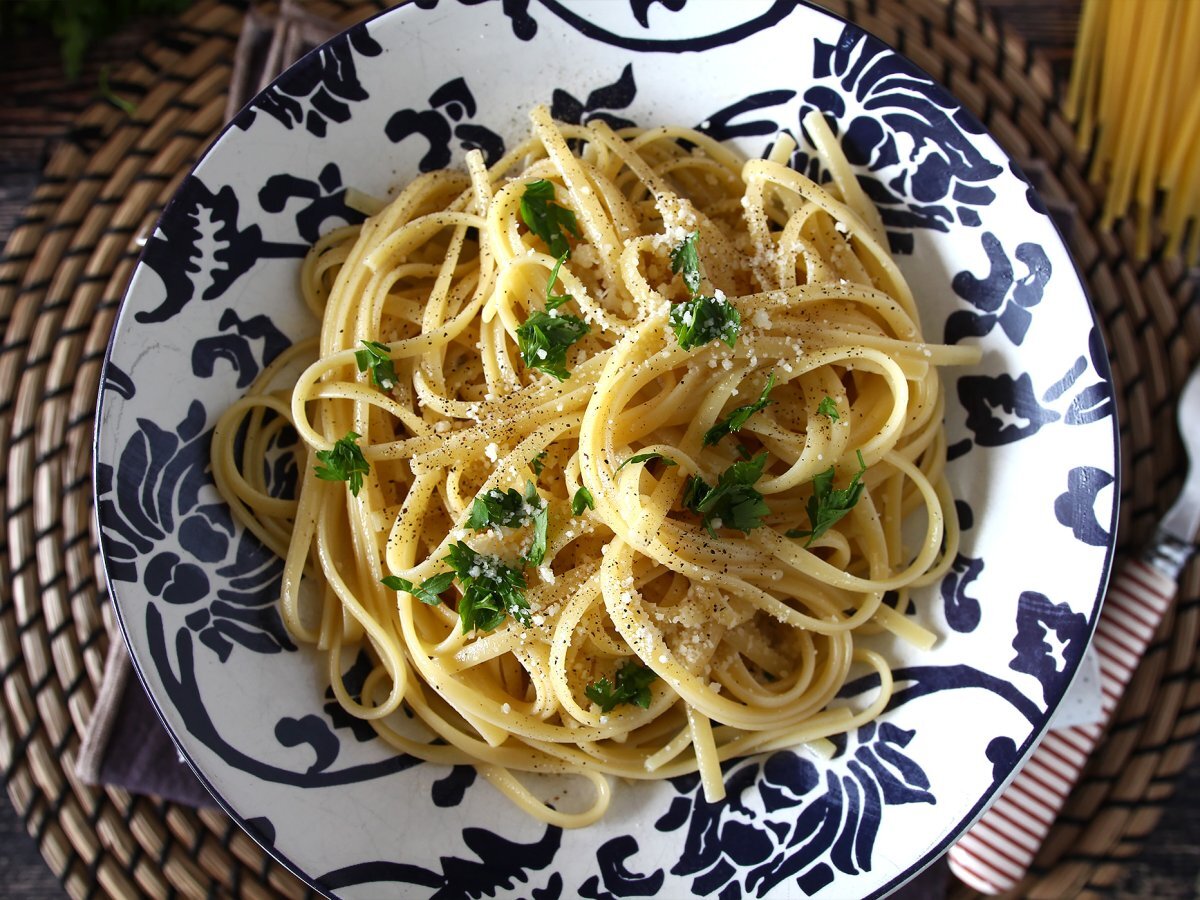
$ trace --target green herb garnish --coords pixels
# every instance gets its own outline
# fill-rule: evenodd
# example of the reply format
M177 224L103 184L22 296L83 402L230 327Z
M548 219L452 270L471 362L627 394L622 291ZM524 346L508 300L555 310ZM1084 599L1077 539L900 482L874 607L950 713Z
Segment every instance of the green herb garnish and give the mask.
M817 409L817 414L826 416L830 419L835 421L839 419L836 403L831 396L826 395L820 402Z
M580 487L575 493L572 499L572 511L573 515L578 516L582 514L585 509L592 510L596 509L594 499L590 491L585 487Z
M615 687L606 676L584 688L586 696L598 705L603 712L607 713L620 704L636 705L644 709L649 707L652 697L649 686L659 677L652 669L632 661L625 661L614 675Z
M547 180L540 179L527 184L520 202L519 214L522 220L534 234L543 240L554 257L567 257L571 253L566 231L578 239L579 233L574 213L555 202L555 185Z
M766 384L758 399L755 403L738 407L725 418L719 421L711 428L706 431L703 438L704 446L715 444L724 436L739 431L753 414L762 410L772 402L767 398L775 383L775 377L773 371L768 377Z
M316 451L316 458L325 465L315 466L315 474L319 479L331 481L347 481L352 495L356 496L363 485L363 475L370 472L369 466L356 442L361 436L351 430L342 438L338 440L329 451Z
M807 511L811 526L811 530L795 530L785 533L790 537L807 537L806 547L823 534L850 511L856 505L865 489L861 479L866 470L861 451L856 451L860 469L853 477L848 487L844 489L833 489L833 482L836 468L832 467L813 477L813 493L807 504Z
M544 450L531 459L530 465L535 475L536 476L540 476L544 469L545 458L546 458L548 451Z
M552 293L553 286L557 280L560 268L569 255L566 251L558 257L547 284L545 304L547 311L556 309L564 303L573 299L571 295L567 294L561 295L556 295Z
M683 501L685 507L701 515L704 526L712 537L717 537L716 528L723 527L739 530L745 533L763 524L763 519L770 511L761 494L752 486L762 475L769 455L764 451L748 461L741 461L731 464L720 476L716 486L712 487L698 476L691 476L686 484Z
M405 591L427 605L439 605L441 601L440 595L451 586L455 578L455 572L445 572L431 577L418 585L402 577L389 575L381 579L381 583L392 590Z
M374 341L361 340L364 349L355 351L355 358L358 370L361 372L369 370L372 383L386 391L390 391L395 387L397 380L394 363L390 356L390 351L386 344Z
M641 463L656 459L662 459L665 466L670 467L676 466L677 462L673 459L657 451L652 451L635 455L630 457L621 463L614 472L620 472L626 465Z
M449 554L445 559L464 588L463 596L459 599L458 610L463 633L473 630L490 631L498 627L509 614L527 628L531 623L529 605L524 595L526 583L523 573L506 565L497 558L478 553L460 540L449 547Z
M691 295L690 300L672 305L668 319L682 348L689 350L719 339L734 348L740 329L740 313L718 290L715 297L698 296L701 280L697 247L698 232L694 232L671 251L671 271L682 275Z
M492 489L476 497L473 502L471 514L466 523L471 530L479 531L489 528L509 527L516 528L530 523L534 524L534 540L526 559L532 565L539 566L545 557L548 527L548 508L538 493L533 482L527 481L524 495L511 488L506 491Z
M698 239L698 232L693 232L670 252L671 272L682 275L691 295L695 297L699 290L701 282L698 253L696 243Z
M566 380L570 374L565 366L567 350L589 332L589 326L581 319L572 315L553 316L545 312L536 311L517 330L518 343L523 361L528 368L539 370L551 375L560 381Z
M686 350L705 345L714 340L722 340L731 348L735 346L740 329L741 316L737 309L723 298L698 296L690 300L672 305L669 316L669 322L674 331L680 346Z

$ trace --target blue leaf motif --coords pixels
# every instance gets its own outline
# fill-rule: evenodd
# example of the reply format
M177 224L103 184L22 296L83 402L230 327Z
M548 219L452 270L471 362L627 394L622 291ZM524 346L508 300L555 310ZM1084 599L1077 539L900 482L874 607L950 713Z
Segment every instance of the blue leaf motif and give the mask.
M978 600L967 593L969 587L983 571L984 560L958 554L940 587L947 624L954 630L961 633L968 633L974 631L980 623L982 611Z
M989 272L981 279L968 270L957 273L952 280L952 288L956 294L976 308L976 312L957 310L946 319L945 342L954 344L967 337L979 337L990 333L997 324L1013 344L1022 344L1032 321L1031 308L1039 304L1052 273L1049 259L1040 245L1026 242L1017 246L1014 256L1025 268L1025 274L1018 277L1010 260L998 238L990 232L985 232L980 238L990 266Z
M478 123L460 122L462 118L475 116L477 103L464 78L458 77L440 86L429 97L430 108L425 110L409 108L401 109L391 116L385 126L385 134L392 143L399 143L414 135L420 135L428 144L428 149L418 164L419 171L425 172L447 167L451 160L450 143L456 138L465 149L480 149L488 166L497 161L504 153L504 143L501 137Z
M1006 373L997 376L967 375L959 379L957 389L960 401L967 412L967 426L974 434L975 442L981 446L999 446L1030 437L1047 424L1059 420L1059 414L1040 405L1035 397L1031 376L1023 372L1015 379Z
M1017 654L1008 666L1014 670L1032 675L1041 683L1044 701L1048 702L1063 693L1083 653L1087 632L1087 618L1081 613L1074 613L1066 603L1055 604L1043 594L1032 591L1023 591L1019 597L1016 621L1018 631L1011 644Z
M284 717L277 722L275 729L275 735L280 744L289 748L304 745L311 747L315 755L314 761L307 769L308 774L326 771L337 758L340 747L339 741L324 720L317 716L309 714L299 719Z
M347 225L358 224L365 220L365 214L345 204L347 191L343 185L339 167L333 163L324 166L316 181L285 173L271 176L259 192L259 203L266 212L281 213L293 199L308 201L300 205L295 217L298 234L307 242L314 243L334 226L327 224L331 218Z
M462 802L466 792L476 782L477 772L474 766L462 765L457 765L452 767L450 774L434 783L432 789L432 798L436 806L443 808L458 806Z
M585 102L581 102L565 90L557 88L552 93L551 115L557 120L574 124L583 124L593 119L600 119L613 128L624 128L636 124L630 120L614 114L610 110L627 108L635 99L637 90L632 64L626 64L617 80L590 92Z
M289 130L301 125L315 137L325 137L331 123L341 123L351 119L351 104L366 100L369 96L358 77L355 55L374 58L382 53L382 48L370 35L365 25L359 24L338 36L288 70L287 74L260 94L231 121L237 128L247 131L255 121L258 111L268 114Z
M602 844L596 854L600 870L600 877L592 876L581 886L580 895L595 900L609 900L616 897L650 897L657 896L662 887L665 877L662 870L658 869L647 875L640 875L629 870L626 863L639 849L636 839L629 835L620 835ZM603 889L599 886L602 879Z
M733 121L744 114L784 104L795 96L796 91L783 89L761 92L748 96L709 115L696 129L716 140L721 141L742 137L770 135L776 134L781 130L773 119L761 119L738 123Z
M1078 466L1069 470L1067 490L1055 499L1054 508L1056 518L1061 524L1070 528L1077 539L1091 546L1107 546L1109 533L1097 519L1095 506L1098 494L1115 481L1110 473L1092 466Z

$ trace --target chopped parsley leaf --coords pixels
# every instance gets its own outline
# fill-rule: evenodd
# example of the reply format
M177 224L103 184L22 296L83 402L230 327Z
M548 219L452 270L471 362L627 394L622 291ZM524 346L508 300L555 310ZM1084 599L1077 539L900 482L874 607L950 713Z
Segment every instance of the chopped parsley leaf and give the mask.
M479 531L489 528L509 527L516 528L530 523L534 524L534 540L526 559L533 565L540 565L545 556L548 526L548 508L538 493L533 482L527 481L524 497L512 487L506 491L492 489L474 498L471 514L466 523L472 530Z
M652 669L635 662L626 660L614 675L615 687L606 676L584 688L586 696L598 705L603 712L607 713L620 704L636 705L644 709L648 708L652 698L649 686L659 677Z
M558 257L547 284L545 305L547 311L556 309L564 303L574 299L571 295L567 294L563 295L553 295L552 290L554 285L557 280L559 270L563 263L568 257L569 253L565 252Z
M641 463L656 459L662 459L665 466L670 467L678 465L675 460L656 451L643 453L634 455L622 462L613 473L621 471L626 465Z
M561 381L566 380L570 374L565 366L567 350L589 332L589 326L581 319L572 315L552 316L542 311L536 311L517 330L518 343L523 361L528 368L543 371Z
M523 573L509 567L497 558L477 553L465 543L459 541L449 547L449 554L445 559L464 588L458 607L463 633L474 630L491 631L498 627L509 614L527 628L531 623L529 605L524 595L526 583Z
M356 442L361 435L351 431L338 440L330 450L316 452L317 459L325 465L315 466L315 474L319 479L331 481L347 481L352 495L356 496L363 485L363 475L370 472L369 466Z
M386 344L373 341L361 340L364 349L355 351L355 357L358 371L362 372L370 369L370 375L372 383L386 391L390 391L395 387L397 380L394 363L389 354L389 349Z
M455 573L451 571L436 575L417 585L406 579L396 576L389 575L381 579L381 583L393 590L407 592L423 603L430 605L439 605L441 601L440 594L449 588L455 579Z
M716 527L726 527L746 533L763 524L762 520L770 511L762 496L752 485L762 476L769 455L764 451L748 461L741 461L731 464L720 476L716 486L712 487L698 476L691 476L686 485L683 500L684 507L701 514L704 526L712 537L717 537Z
M731 348L735 346L740 329L741 316L736 307L722 298L698 296L691 300L672 305L669 316L669 321L682 348L688 350L705 345L714 340L722 340Z
M572 511L573 515L578 516L582 514L585 509L594 510L595 506L594 498L589 490L585 487L581 486L575 493L572 499Z
M531 459L530 465L535 475L536 476L540 476L543 472L545 461L548 451L544 450Z
M706 446L718 443L723 436L739 431L753 414L762 410L772 402L767 398L775 383L775 377L773 371L768 377L766 384L758 399L755 403L738 407L727 416L705 432L703 442Z
M831 396L826 395L820 402L817 409L817 414L826 416L830 419L835 421L839 419L836 403Z
M672 272L682 275L692 297L696 296L699 291L701 283L701 278L698 253L696 243L699 236L698 232L693 232L672 250L670 256Z
M813 493L807 504L807 511L811 526L811 530L795 530L787 532L788 537L807 537L806 547L823 534L850 511L858 502L865 488L861 479L866 470L861 451L856 451L860 469L853 477L848 487L844 489L833 489L833 482L836 468L832 467L813 477Z
M567 257L571 253L566 231L578 239L579 234L575 213L555 203L555 185L543 178L527 184L520 202L519 214L522 220L534 234L543 240L552 255L556 257Z

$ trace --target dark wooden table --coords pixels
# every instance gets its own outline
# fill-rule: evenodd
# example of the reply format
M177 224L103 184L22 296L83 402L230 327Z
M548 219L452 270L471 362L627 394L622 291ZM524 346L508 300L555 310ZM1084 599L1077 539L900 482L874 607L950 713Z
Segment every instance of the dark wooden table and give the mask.
M0 39L0 245L2 247L39 180L45 164L57 143L68 133L80 111L97 97L97 79L104 65L116 65L136 51L160 23L143 19L90 49L82 75L74 83L64 80L54 40L48 35L30 35L20 40ZM1197 764L1180 779L1160 821L1111 893L1114 898L1152 898L1166 900L1200 899L1200 763L1199 754ZM978 0L1005 25L1013 29L1051 62L1061 84L1068 76L1080 0ZM48 868L6 795L0 801L0 896L18 898L61 898L66 894Z

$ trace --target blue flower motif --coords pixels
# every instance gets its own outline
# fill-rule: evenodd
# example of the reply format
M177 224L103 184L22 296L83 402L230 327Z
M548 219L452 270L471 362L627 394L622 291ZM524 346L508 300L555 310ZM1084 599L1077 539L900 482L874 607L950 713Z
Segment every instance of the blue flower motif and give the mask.
M996 194L987 183L1004 173L1002 168L984 157L975 146L974 136L983 133L982 126L953 99L883 43L856 26L847 24L836 42L828 44L816 39L813 84L804 93L799 119L815 108L825 115L852 165L868 168L870 174L859 175L860 184L880 209L894 252L912 252L912 236L896 229L924 228L945 232L955 220L970 227L980 225L978 209L993 203ZM815 180L824 180L814 156L801 149L792 163ZM844 95L854 96L862 105L863 113L851 113Z
M762 896L791 879L806 893L813 893L832 882L836 873L853 874L871 870L874 843L887 806L936 802L923 769L903 752L916 733L888 723L872 723L860 728L853 737L842 737L836 759L846 759L845 767L820 772L812 762L790 752L732 762L725 766L726 800L712 805L704 800L697 776L684 776L671 782L681 794L655 826L666 833L687 826L684 852L670 872L693 877L692 893L725 897Z
M246 531L238 537L228 507L218 502L205 502L204 495L216 495L208 471L212 430L204 430L206 415L202 404L193 400L183 420L171 432L144 418L119 455L116 467L97 465L98 511L108 550L108 576L115 581L142 582L151 595L177 607L197 606L183 621L224 663L236 643L254 652L271 653L296 649L283 626L275 605L283 564ZM214 591L207 572L213 572L223 585Z

